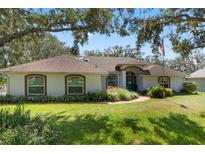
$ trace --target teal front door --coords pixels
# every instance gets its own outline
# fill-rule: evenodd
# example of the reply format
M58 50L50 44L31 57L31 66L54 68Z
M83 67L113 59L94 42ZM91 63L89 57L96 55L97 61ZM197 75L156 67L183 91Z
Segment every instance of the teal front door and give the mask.
M136 91L137 89L136 81L136 77L135 73L131 72L126 72L126 88L129 90Z

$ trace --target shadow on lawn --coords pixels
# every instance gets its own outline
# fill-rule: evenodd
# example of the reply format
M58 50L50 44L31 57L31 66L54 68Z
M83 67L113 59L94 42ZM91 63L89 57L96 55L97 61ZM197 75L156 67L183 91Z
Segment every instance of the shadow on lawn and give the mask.
M141 121L138 117L134 118L114 119L110 116L90 114L78 115L74 117L68 116L62 112L54 115L47 115L47 116L56 118L58 120L58 124L57 128L61 131L59 138L56 144L161 144L163 143L175 145L184 144L205 144L205 132L202 127L195 122L191 120L185 115L174 113L170 113L169 116L163 117L148 118L149 122L153 125L147 125L147 128L141 126ZM152 133L151 129L153 126L154 128Z
M154 130L156 134L168 144L176 145L195 144L205 144L205 133L204 129L195 122L191 120L185 115L175 113L171 113L168 117L156 118L149 118L149 120L154 126ZM145 144L157 144L160 142L151 139L147 139L144 143Z
M133 133L136 133L142 131L147 132L146 128L139 126L138 127L139 119L131 119L127 118L119 120L114 119L116 120L110 118L109 116L95 115L91 114L79 115L74 118L75 119L68 120L69 117L56 114L58 115L48 115L51 117L55 117L58 122L58 129L61 131L61 135L59 136L59 140L57 144L132 144ZM130 134L128 132L128 128L129 130Z

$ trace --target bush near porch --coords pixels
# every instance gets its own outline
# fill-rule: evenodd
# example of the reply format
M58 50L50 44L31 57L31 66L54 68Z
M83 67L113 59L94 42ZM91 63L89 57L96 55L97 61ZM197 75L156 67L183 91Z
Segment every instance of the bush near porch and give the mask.
M113 101L111 102L120 101L126 101L138 98L138 94L135 92L128 91L127 89L117 88L108 88L108 89L103 91L97 92L89 93L85 95L79 96L74 96L66 95L57 97L49 96L35 96L31 98L26 96L15 97L10 95L4 96L0 96L0 102L1 104L16 103L31 103L29 102L36 103L63 103L82 102L104 102Z
M156 85L158 86L153 87L149 89L148 88L147 94L149 97L154 98L163 98L167 97L172 96L174 95L173 90L170 88L165 88L160 85Z

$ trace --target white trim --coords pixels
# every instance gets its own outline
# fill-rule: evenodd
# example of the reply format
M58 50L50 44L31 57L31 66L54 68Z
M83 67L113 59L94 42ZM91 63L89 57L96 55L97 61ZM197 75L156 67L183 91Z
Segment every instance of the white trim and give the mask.
M84 81L85 83L84 77L83 77L79 75L70 75L66 77L67 83L66 87L67 89L67 95L82 95L85 93L84 89L85 89L84 85L85 85ZM79 77L83 79L82 82L83 80L82 89L82 93L69 93L69 87L81 87L79 86L73 85L75 86L69 86L68 78L70 77Z
M30 75L26 77L27 87L27 94L28 96L32 96L45 95L45 87L46 89L45 81L45 77L40 75ZM43 78L43 80L44 84L43 82L44 85L35 85L29 86L29 78L31 78L35 76ZM30 94L29 92L29 88L33 88L31 87L43 87L44 88L44 92L39 94Z

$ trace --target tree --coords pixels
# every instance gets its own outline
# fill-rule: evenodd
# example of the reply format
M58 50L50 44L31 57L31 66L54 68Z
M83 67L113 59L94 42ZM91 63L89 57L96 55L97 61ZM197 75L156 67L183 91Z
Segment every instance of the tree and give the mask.
M40 60L38 59L43 59L60 55L65 54L72 54L71 51L71 49L65 45L65 43L60 42L56 37L50 34L46 34L43 38L36 40L38 41L32 42L32 41L25 44L25 49L24 53L25 57L28 57L29 61Z
M152 54L154 55L149 55L144 58L144 59L147 63L154 64L158 64L162 65L163 63L163 61L160 54ZM165 62L167 61L166 59Z
M50 34L44 34L44 36L37 38L35 39L37 40L25 41L17 40L14 42L7 43L7 46L1 47L0 50L0 67L5 67L28 62L41 59L52 57L63 54L68 53L66 54L71 54L71 50L70 48L65 46L65 44L61 42L54 36Z
M158 10L154 9L154 11L150 10L145 11L146 15L142 16L137 16L130 18L128 23L130 31L129 32L137 35L136 45L139 51L145 43L150 43L152 48L153 53L157 53L160 43L160 38L163 38L163 35L171 42L173 50L177 53L179 53L184 57L188 56L189 54L198 50L202 50L205 46L205 9L190 9L184 8L186 9L160 9Z
M168 62L167 66L174 69L179 71L183 71L189 74L194 72L205 67L205 53L199 52L196 52L192 53L189 57L185 58L184 58L181 56L175 58L175 59L168 61Z
M76 50L76 46L78 43L82 45L88 40L88 33L93 33L97 32L97 33L109 35L115 31L122 35L126 35L121 25L124 17L128 17L133 13L132 9L80 9L75 9L0 9L0 15L1 13L0 20L1 21L0 28L0 48L7 44L6 43L25 37L32 38L41 35L46 32L59 32L64 31L71 32L74 38L74 47Z
M103 52L102 52L99 50L85 50L84 53L85 56L103 56Z
M143 58L144 53L140 51L136 51L138 50L135 48L130 47L130 45L125 46L127 47L117 46L112 47L102 50L104 51L96 50L87 50L84 52L85 56L101 56L118 57L132 57L140 59L144 59Z

